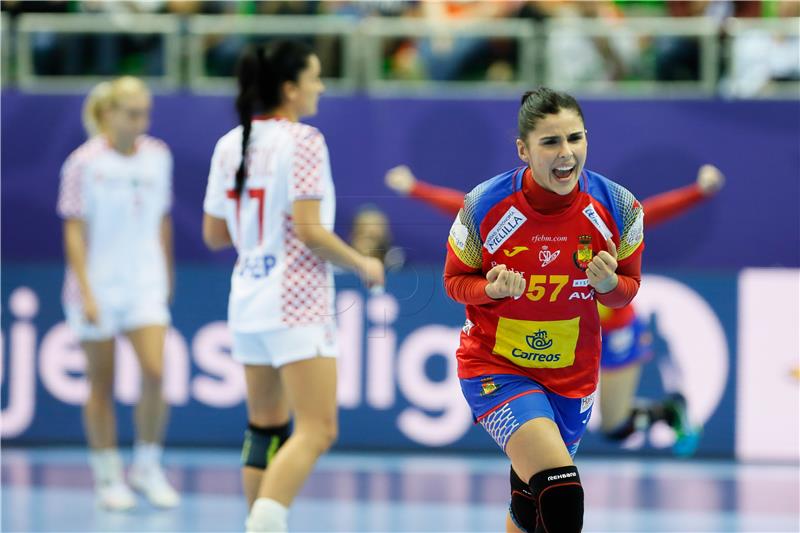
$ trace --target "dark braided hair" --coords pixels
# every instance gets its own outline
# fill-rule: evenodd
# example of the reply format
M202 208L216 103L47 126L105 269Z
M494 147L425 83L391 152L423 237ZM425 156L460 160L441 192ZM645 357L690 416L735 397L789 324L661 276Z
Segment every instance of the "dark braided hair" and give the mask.
M540 87L535 90L526 92L521 99L521 106L518 113L518 126L520 139L525 142L530 131L534 130L538 121L548 115L557 114L563 109L572 109L580 116L582 122L585 122L581 108L576 99L567 93L555 91L546 87Z
M252 117L254 113L273 110L282 104L282 85L288 81L297 82L299 75L308 65L308 61L314 50L301 41L282 40L263 45L247 47L239 57L236 70L239 90L236 100L236 108L240 123L243 129L242 142L242 159L236 174L235 190L238 197L242 194L246 180L246 154L252 127Z

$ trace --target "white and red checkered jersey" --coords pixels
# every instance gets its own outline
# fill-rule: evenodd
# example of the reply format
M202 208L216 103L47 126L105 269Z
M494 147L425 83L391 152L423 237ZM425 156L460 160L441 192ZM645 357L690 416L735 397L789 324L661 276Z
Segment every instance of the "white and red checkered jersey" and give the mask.
M332 267L302 243L296 235L292 212L293 201L305 199L320 199L320 223L332 232L335 218L335 197L327 147L323 136L315 127L278 118L253 120L247 155L247 178L241 196L235 194L235 177L241 161L242 126L232 129L218 141L213 154L204 204L205 213L225 220L238 255L232 276L228 313L229 327L236 331L251 332L333 321L334 289Z
M116 306L125 306L138 296L167 300L168 280L164 251L160 238L161 221L171 208L172 184L172 157L166 143L144 134L136 140L134 152L128 156L114 149L103 136L92 137L72 153L62 166L57 212L64 219L78 218L84 221L87 246L87 272L94 297L97 301ZM63 294L65 305L81 305L75 275L68 267Z

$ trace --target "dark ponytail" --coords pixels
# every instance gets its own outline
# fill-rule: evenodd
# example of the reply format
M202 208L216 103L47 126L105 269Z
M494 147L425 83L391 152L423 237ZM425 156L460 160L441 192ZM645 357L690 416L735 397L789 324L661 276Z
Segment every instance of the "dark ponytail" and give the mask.
M235 190L238 197L244 189L247 174L246 169L246 154L252 127L252 116L258 112L270 112L282 104L282 85L288 81L297 82L299 75L308 65L308 60L314 51L307 45L298 41L276 41L268 44L248 47L240 55L236 69L239 89L236 101L236 109L242 129L242 159L236 174Z
M525 142L529 132L534 130L539 120L550 114L556 115L563 109L572 109L580 116L582 122L585 122L581 108L576 99L567 93L555 91L546 87L540 87L535 90L524 93L520 101L521 106L518 113L518 127L520 139Z

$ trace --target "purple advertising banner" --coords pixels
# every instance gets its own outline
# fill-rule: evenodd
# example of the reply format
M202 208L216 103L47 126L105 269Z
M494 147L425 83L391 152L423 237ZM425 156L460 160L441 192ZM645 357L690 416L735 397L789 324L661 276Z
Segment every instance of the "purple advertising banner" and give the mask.
M800 266L800 229L797 203L800 196L800 101L734 102L712 101L590 101L583 103L589 140L588 167L628 187L639 199L693 182L698 167L706 162L718 165L727 176L727 185L716 199L647 234L646 268L736 269L748 266ZM464 190L519 163L514 146L517 104L514 100L373 99L357 96L324 98L319 115L308 121L323 131L329 146L338 199L337 231L347 234L353 214L362 204L373 203L388 212L396 244L405 248L411 262L441 263L450 219L429 207L396 196L382 184L385 170L402 162L427 181ZM70 152L85 140L80 121L82 95L34 95L2 91L2 255L4 261L60 261L62 256L60 223L55 212L60 167ZM203 246L200 235L203 198L211 152L217 139L236 123L231 97L178 94L155 97L151 133L169 143L175 159L174 210L178 261L230 263L229 256L212 256Z

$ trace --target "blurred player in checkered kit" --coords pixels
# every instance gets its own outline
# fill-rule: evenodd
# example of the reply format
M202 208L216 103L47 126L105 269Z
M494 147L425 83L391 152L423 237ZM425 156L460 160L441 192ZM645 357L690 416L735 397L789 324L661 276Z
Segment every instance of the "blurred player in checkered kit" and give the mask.
M84 123L90 138L70 155L63 167L57 211L64 220L64 236L67 266L63 295L65 314L86 355L90 391L83 412L98 503L109 510L127 510L137 502L123 475L122 461L117 451L116 426L113 398L115 335L123 334L130 340L142 369L141 397L135 412L136 443L128 482L158 507L173 507L179 503L179 496L166 480L160 462L167 409L161 390L165 335L170 321L169 304L174 286L172 241L171 206L172 157L165 143L147 135L151 110L151 95L146 85L138 78L124 77L97 85L84 104Z
M233 335L233 358L244 364L247 389L248 424L242 454L243 486L250 508L246 531L286 532L289 507L319 458L333 443L337 434L336 367L337 352L332 264L358 273L368 288L384 285L384 269L379 259L362 255L333 233L335 196L326 143L321 131L298 121L315 113L324 87L320 78L321 66L318 57L308 46L296 41L278 41L246 50L240 58L237 71L239 91L236 103L240 124L221 138L214 149L204 205L203 239L212 250L234 246L239 255L231 277L228 322ZM289 431L290 415L293 419L293 432Z

